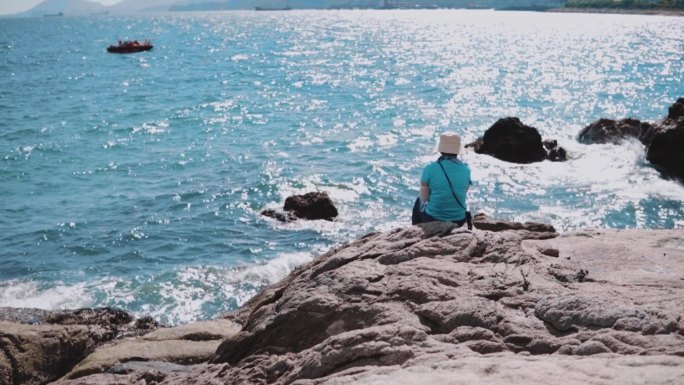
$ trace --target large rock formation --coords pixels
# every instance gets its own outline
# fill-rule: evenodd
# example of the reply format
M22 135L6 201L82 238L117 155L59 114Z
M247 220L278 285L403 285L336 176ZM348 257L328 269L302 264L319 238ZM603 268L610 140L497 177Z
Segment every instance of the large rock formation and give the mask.
M610 119L599 119L583 129L578 136L578 141L585 144L606 143L621 144L626 138L635 138L641 141L646 147L647 159L666 177L676 178L684 182L684 151L680 150L684 147L684 98L680 98L668 109L668 115L665 119L652 124L629 118L615 121Z
M620 144L626 139L631 138L641 140L652 128L651 124L630 118L618 120L606 119L602 118L597 121L592 123L584 128L578 135L578 142L585 144L603 144L605 143Z
M282 222L290 222L298 218L312 220L321 219L331 221L338 216L338 212L332 201L326 192L311 192L303 195L295 195L287 197L284 204L284 212L269 209L261 212L262 215L276 219Z
M564 384L676 384L684 380L684 241L679 230L599 230L557 234L551 226L533 223L508 223L476 215L474 232L441 221L369 234L351 244L334 249L292 272L288 277L258 294L228 319L164 329L100 347L56 384L301 384L506 384L557 383L560 378ZM210 355L203 347L196 359L171 358L183 348L150 347L150 343L167 341L211 342L216 349Z
M558 146L556 141L548 141L543 144L541 136L536 128L524 124L516 117L501 118L485 131L484 136L465 146L474 148L476 153L490 155L502 160L515 163L530 163L542 161L548 159L554 161L566 161L566 150Z
M289 277L263 291L230 317L243 327L219 345L211 363L180 367L155 361L111 367L108 372L59 382L63 384L130 384L143 380L166 384L291 384L407 384L411 383L454 384L490 383L501 384L556 383L560 377L565 384L674 384L684 379L684 280L684 242L679 231L582 231L558 236L552 227L534 223L514 224L476 216L474 225L493 229L469 231L447 223L436 222L368 235L351 244L335 249L294 271Z
M661 122L655 125L653 132L649 134L650 143L648 143L647 158L658 170L666 176L676 178L684 182L684 139L684 98L680 98L669 109L668 117Z

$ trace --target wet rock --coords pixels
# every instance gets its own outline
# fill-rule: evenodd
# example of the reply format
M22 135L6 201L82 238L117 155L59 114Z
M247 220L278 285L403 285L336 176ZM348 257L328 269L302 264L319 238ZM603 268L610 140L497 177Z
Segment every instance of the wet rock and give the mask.
M557 140L544 140L543 145L546 151L546 157L548 160L556 162L561 161L567 161L567 151L562 147L558 146Z
M271 209L266 209L261 212L261 215L272 218L284 223L291 222L297 219L297 217L293 214L295 213L287 212L282 212Z
M99 308L93 309L87 308L85 309L70 310L49 312L45 318L45 323L64 325L99 325L103 326L114 327L122 325L126 325L133 321L133 317L125 311L111 308Z
M144 334L150 331L155 330L161 326L159 323L150 316L143 316L135 321L135 328L142 332L139 334Z
M284 206L284 212L269 209L261 211L261 215L273 218L282 222L290 222L299 219L315 220L320 219L331 221L338 216L338 212L328 195L324 192L311 192L303 195L294 195L286 198Z
M676 178L684 183L684 151L681 150L684 148L684 115L673 119L668 119L659 124L652 135L652 139L647 150L647 160L653 164L661 173L667 177ZM678 113L670 113L674 116Z
M542 161L546 159L547 155L543 145L541 136L536 128L524 124L516 117L501 118L485 131L482 139L468 145L465 147L473 147L476 153L490 155L502 160L515 163L530 163Z
M675 120L679 118L684 117L684 98L679 98L673 105L669 107L667 119L674 120Z
M288 212L292 212L299 218L313 220L318 219L331 220L337 216L339 213L326 192L311 192L303 195L296 195L286 198L284 206L284 210Z
M585 144L603 144L607 143L618 144L622 143L625 139L632 138L641 140L647 133L652 128L651 124L630 118L618 120L606 119L602 118L585 127L578 135L578 142Z

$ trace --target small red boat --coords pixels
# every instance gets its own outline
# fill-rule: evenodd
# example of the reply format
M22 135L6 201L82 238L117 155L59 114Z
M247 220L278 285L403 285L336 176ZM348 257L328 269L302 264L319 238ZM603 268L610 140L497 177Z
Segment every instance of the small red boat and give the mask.
M146 40L142 42L139 42L136 40L132 41L119 41L117 45L110 45L107 49L108 52L113 53L132 53L146 51L152 50L153 46L149 40Z

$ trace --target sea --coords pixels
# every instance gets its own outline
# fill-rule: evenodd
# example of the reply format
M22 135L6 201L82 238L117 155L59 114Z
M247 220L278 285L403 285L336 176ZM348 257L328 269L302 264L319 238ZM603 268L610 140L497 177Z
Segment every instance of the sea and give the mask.
M233 311L261 290L322 253L368 233L409 225L422 167L436 158L435 145L440 132L455 131L468 144L500 118L516 116L568 150L568 161L519 165L467 151L462 156L472 169L473 183L468 198L469 209L503 220L546 222L562 233L585 228L684 229L684 184L662 178L646 159L643 146L635 140L619 145L582 145L575 140L581 128L600 118L634 118L654 122L666 116L668 107L684 93L684 18L669 16L547 13L480 10L296 10L268 12L155 13L142 15L0 19L0 306L58 309L111 306L170 325L208 319ZM286 197L313 191L327 191L341 214L336 220L283 223L259 215L263 209L281 209ZM105 48L121 39L152 40L153 51L126 55L108 53Z

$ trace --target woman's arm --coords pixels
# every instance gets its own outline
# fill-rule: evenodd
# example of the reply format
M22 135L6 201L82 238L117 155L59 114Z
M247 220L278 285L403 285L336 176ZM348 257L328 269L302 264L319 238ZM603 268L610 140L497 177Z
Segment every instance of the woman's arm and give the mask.
M421 182L420 191L419 195L422 203L424 203L428 201L429 199L430 191L428 185L425 183Z

